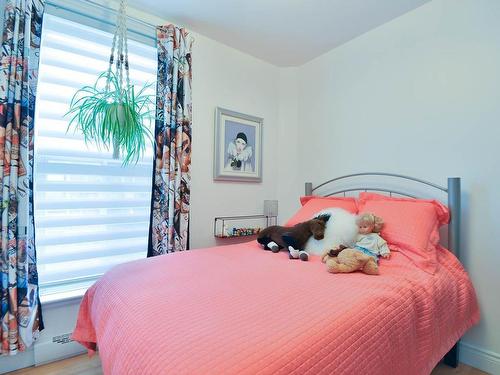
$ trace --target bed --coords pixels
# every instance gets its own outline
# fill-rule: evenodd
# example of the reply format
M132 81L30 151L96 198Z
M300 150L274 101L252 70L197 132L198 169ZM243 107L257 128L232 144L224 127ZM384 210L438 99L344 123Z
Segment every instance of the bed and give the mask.
M145 259L120 265L107 272L87 292L83 298L73 338L81 343L92 353L98 348L105 374L413 374L429 374L441 359L452 365L458 360L457 342L466 331L480 319L474 290L466 273L455 255L440 245L436 254L437 269L431 274L417 267L402 253L394 252L390 260L381 264L381 276L369 276L359 273L336 275L328 273L318 257L311 257L309 262L291 261L285 253L274 254L263 250L254 240L243 244L215 247ZM411 177L380 173L364 173L336 178L314 187L306 183L306 196L329 190L321 195L342 195L355 191L375 191L412 197L411 193L390 188L363 185L337 188L330 186L366 176L387 177L424 185L447 195L452 218L448 228L448 247L458 254L460 235L460 180L452 177L445 188Z

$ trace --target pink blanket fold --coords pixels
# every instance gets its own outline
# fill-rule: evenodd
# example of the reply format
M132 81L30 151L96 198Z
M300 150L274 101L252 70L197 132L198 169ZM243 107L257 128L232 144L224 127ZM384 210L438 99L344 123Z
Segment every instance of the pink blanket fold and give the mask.
M286 253L275 254L263 250L253 243L175 253L120 265L108 272L88 290L81 304L77 325L72 337L92 351L98 346L104 374L410 374L428 374L465 331L480 319L474 290L466 273L456 258L444 248L439 251L437 272L433 276L417 268L400 253L393 253L391 260L381 260L381 276L370 276L359 273L347 274L330 274L317 257L305 262L289 259Z

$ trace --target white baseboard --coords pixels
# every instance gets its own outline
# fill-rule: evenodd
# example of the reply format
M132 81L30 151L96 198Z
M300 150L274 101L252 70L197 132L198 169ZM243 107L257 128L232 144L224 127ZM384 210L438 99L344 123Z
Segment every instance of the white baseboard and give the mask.
M48 363L60 360L82 354L86 352L86 349L80 344L76 342L70 342L65 344L61 344L49 342L36 343L35 349L34 358L36 366L42 365Z
M8 373L9 372L24 368L29 367L34 365L34 351L32 347L25 352L20 352L13 356L0 356L0 374Z
M500 354L486 350L464 342L460 342L459 347L459 361L463 363L479 369L494 375L496 374L500 374Z

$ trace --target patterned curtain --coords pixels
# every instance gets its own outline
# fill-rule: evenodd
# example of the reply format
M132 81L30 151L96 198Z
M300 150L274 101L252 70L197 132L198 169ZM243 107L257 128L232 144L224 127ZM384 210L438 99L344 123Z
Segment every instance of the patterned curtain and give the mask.
M42 0L6 0L1 59L0 82L0 180L2 184L1 197L1 228L0 269L1 283L0 287L1 305L1 354L12 355L29 347L37 337L43 326L39 296L36 260L33 208L33 144L35 104L39 52L44 4Z
M172 25L157 27L158 64L155 139L156 147L153 174L153 184L148 252L149 257L177 251L187 250L189 246L189 229L191 144L192 108L191 93L192 71L191 51L192 39L186 29L180 29Z

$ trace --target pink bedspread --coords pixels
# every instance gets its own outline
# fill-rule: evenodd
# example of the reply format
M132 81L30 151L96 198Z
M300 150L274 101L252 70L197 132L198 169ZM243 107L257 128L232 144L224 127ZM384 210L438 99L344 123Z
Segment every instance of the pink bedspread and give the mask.
M390 261L381 260L381 276L368 276L360 273L335 275L328 273L318 257L306 262L289 260L286 253L275 254L261 249L254 242L239 245L196 250L132 262L115 267L88 290L81 304L77 325L73 337L92 351L97 345L105 374L396 374L429 374L440 359L479 317L475 294L468 277L455 257L445 249L439 252L439 266L435 275L430 275L415 267L401 253L394 253Z

